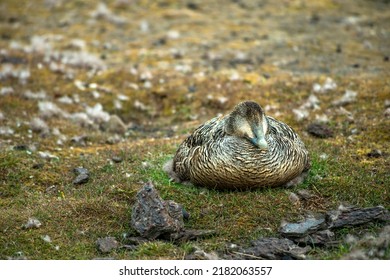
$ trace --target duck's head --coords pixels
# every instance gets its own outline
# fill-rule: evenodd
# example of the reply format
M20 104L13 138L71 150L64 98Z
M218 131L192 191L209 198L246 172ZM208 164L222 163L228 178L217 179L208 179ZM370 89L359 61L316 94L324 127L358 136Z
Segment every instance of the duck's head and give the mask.
M265 138L268 130L268 124L267 119L262 108L256 102L250 101L245 101L238 104L234 109L226 118L225 131L228 135L232 135L244 138L248 140L257 147L264 150L268 150L268 145Z

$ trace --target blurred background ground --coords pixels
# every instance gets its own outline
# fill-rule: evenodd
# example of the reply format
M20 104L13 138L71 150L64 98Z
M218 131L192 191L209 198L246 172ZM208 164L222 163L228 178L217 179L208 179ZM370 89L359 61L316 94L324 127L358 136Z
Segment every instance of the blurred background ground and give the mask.
M244 244L258 237L275 235L282 219L294 220L312 212L321 212L337 207L340 203L364 207L382 205L389 210L390 78L390 1L342 1L332 0L310 1L196 1L144 1L138 0L88 1L65 1L59 0L15 1L1 0L0 8L0 258L54 259L127 258L182 258L196 247L209 251L223 251L228 242ZM255 100L265 108L266 113L291 125L302 137L312 155L313 167L307 182L292 189L259 190L250 192L220 192L170 183L161 169L162 164L173 155L178 145L193 128L215 115L228 112L234 105L243 100ZM137 190L148 180L152 180L164 199L172 199L184 205L191 215L187 226L217 230L218 235L202 240L180 244L158 241L149 242L133 250L120 249L104 254L96 249L96 239L111 235L125 245L128 237L136 234L129 225L131 207ZM314 248L307 258L340 258L354 249L355 244L344 240L347 236L376 236L384 224L371 224L365 227L336 232L341 242L331 248ZM316 195L309 203L293 203L290 194L305 188ZM325 125L332 133L316 138L308 126L314 123ZM81 166L89 170L88 180L76 183L73 168ZM35 229L22 229L31 216L40 220L41 226Z

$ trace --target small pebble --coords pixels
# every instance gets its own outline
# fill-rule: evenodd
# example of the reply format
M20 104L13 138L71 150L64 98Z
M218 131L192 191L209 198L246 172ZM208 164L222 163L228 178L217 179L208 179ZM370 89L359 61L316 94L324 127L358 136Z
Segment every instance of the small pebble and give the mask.
M333 132L330 127L325 124L321 123L311 123L307 128L307 132L312 135L319 138L328 138L333 136Z
M108 139L106 141L107 144L111 144L111 145L119 143L122 139L119 135L115 134L115 135L108 137Z
M371 150L368 154L367 152L367 157L374 158L378 158L382 156L383 155L382 151L377 149L375 149Z
M357 92L350 90L346 90L346 91L342 97L332 102L333 105L338 106L343 106L347 105L356 101L357 96Z
M76 136L72 137L70 141L75 144L82 146L86 146L86 142L88 138L88 136L84 135L79 135L81 136Z
M114 156L111 158L113 162L118 163L122 162L123 160L123 158L119 156Z
M42 240L48 243L51 243L52 242L50 236L46 235L42 236L41 235Z
M27 229L40 228L42 224L41 223L38 219L34 218L29 218L28 222L22 227L25 229Z
M12 135L14 134L14 130L8 127L0 127L0 135Z
M44 167L44 163L36 163L34 164L33 164L32 168L35 169L40 169Z
M89 175L89 170L85 168L81 167L77 167L73 169L73 171L76 175L85 174Z
M29 147L27 145L23 144L20 144L15 146L14 145L13 149L19 151L24 151L29 150Z
M390 117L390 106L389 108L386 108L385 112L384 110L384 115L387 119L388 118Z
M148 162L142 162L141 166L142 164L142 168L147 169L151 168L153 166Z
M50 152L45 152L39 151L38 153L41 158L46 159L50 159L48 160L54 159L58 160L60 158L54 155L49 153Z
M118 248L118 243L114 237L106 237L104 238L99 238L96 243L98 247L99 250L104 253L108 253L117 248Z
M45 189L45 193L53 193L57 191L58 189L58 187L56 185L52 185L50 186Z
M79 175L74 179L73 184L78 185L82 184L87 183L89 179L89 175L84 173Z
M320 159L325 160L329 158L329 155L325 153L323 153L320 155Z
M301 121L305 119L309 116L309 111L308 111L305 109L295 109L291 110L293 111L295 118L297 121Z

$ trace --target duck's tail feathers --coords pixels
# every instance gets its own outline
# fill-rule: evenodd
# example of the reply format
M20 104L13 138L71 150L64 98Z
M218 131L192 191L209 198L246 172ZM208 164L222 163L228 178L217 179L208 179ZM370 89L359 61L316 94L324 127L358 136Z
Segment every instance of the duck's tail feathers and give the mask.
M173 159L169 159L163 166L163 171L166 172L170 179L175 182L179 183L182 181L179 178L178 174L173 170Z

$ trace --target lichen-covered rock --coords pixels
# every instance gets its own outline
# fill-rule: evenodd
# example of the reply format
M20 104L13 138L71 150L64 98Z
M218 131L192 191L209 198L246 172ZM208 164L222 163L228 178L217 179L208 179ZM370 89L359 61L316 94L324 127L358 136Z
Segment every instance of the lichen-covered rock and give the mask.
M136 201L132 209L131 222L132 227L143 237L150 239L154 239L161 236L173 233L179 233L184 227L182 207L174 201L163 201L151 182L148 182L136 195Z
M104 253L108 253L115 249L119 247L117 240L113 237L107 237L103 238L99 238L96 243L96 246L97 244L99 250Z
M345 207L341 204L337 210L329 211L327 213L327 221L329 225L329 228L334 228L349 227L363 224L375 221L388 221L389 212L382 206L371 207L365 208L349 207Z

